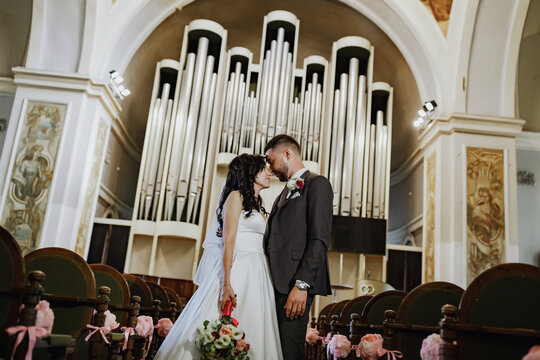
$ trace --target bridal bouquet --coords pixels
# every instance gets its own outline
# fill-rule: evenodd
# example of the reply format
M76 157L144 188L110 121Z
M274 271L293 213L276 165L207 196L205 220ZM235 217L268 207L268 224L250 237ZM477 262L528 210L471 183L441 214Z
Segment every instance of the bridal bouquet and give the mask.
M219 359L220 360L249 360L248 353L250 346L245 340L245 332L238 327L238 323L235 319L231 317L232 309L232 302L228 301L225 306L221 319L212 321L206 320L198 329L199 338L198 336L197 344L201 352L201 360Z

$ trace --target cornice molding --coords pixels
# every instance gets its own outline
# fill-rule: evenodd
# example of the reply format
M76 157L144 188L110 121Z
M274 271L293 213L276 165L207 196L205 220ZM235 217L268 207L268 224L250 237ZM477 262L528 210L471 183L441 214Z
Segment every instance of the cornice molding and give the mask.
M398 169L391 173L390 185L394 186L407 178L423 160L425 149L441 135L449 135L453 133L465 133L483 135L492 135L516 138L517 149L540 150L540 133L528 132L522 132L522 128L525 123L522 119L461 113L455 113L450 116L439 118L433 121L425 131L418 136L419 145Z
M525 120L508 117L503 117L487 115L482 115L462 113L455 113L447 118L440 118L433 121L428 127L419 137L420 146L423 150L441 135L449 135L455 133L463 133L483 135L493 135L497 136L510 137L514 138L522 132L522 128L525 123Z
M533 132L525 131L521 133L516 137L516 148L519 150L527 150L540 151L540 132Z
M111 116L112 122L112 132L126 152L131 157L136 161L140 162L142 151L136 144L129 134L120 116L122 109L120 104L114 96L108 86L106 82L92 79L85 74L55 72L24 68L25 67L16 67L12 69L15 76L13 80L14 86L23 86L73 91L85 93L90 97L94 97L98 99Z

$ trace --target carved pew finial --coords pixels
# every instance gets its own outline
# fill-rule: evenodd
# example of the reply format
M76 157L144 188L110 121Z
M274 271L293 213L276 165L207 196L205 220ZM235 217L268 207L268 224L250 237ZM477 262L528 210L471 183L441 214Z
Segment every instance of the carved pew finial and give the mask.
M384 312L383 331L383 342L385 349L391 350L395 350L395 338L394 329L390 326L396 322L396 311L392 310L387 310Z
M457 337L456 330L451 327L457 323L458 308L453 305L447 304L442 306L441 310L443 317L439 323L440 327L440 334L442 342L439 349L439 358L442 360L453 360L457 359L457 346L456 341Z

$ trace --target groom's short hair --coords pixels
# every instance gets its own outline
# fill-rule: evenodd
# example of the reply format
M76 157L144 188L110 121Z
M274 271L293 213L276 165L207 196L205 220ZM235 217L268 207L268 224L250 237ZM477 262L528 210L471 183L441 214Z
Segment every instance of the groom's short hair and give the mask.
M288 135L284 134L280 134L273 137L266 145L264 149L264 154L270 149L275 149L279 147L285 147L290 149L295 152L299 157L300 153L300 146L298 142L292 137Z

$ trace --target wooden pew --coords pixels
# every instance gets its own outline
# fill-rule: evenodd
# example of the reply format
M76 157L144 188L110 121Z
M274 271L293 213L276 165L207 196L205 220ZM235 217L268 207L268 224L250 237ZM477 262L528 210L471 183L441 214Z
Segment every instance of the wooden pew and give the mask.
M540 312L538 308L540 297L540 268L526 264L510 263L495 266L485 271L473 280L462 296L458 311L454 303L442 307L443 317L440 332L443 343L440 348L440 360L471 359L520 359L527 353L531 346L540 344Z
M133 296L137 296L139 305L138 315L144 315L153 317L155 310L155 306L160 304L154 304L152 293L147 283L137 276L132 274L122 274L127 283L133 300ZM135 335L135 336L130 337L130 344L133 346L126 351L131 352L135 359L139 359L143 357L148 347L147 342L149 339ZM136 318L134 327L136 326Z
M19 314L19 309L22 302L22 289L24 286L25 266L21 251L15 240L6 229L0 227L0 287L1 291L0 298L0 357L7 358L8 348L7 349L8 337L4 329L10 326L16 325Z
M353 299L348 302L342 310L339 319L339 333L349 337L350 333L350 326L351 318L352 314L362 314L363 311L366 305L374 296L365 295Z
M130 294L128 285L120 272L110 266L102 264L91 264L90 266L96 279L97 286L106 286L111 289L109 309L116 317L116 321L121 325L116 329L107 334L107 338L110 343L107 350L107 354L102 354L102 358L106 358L110 360L114 360L118 358L124 340L120 328L128 326L130 303Z
M60 345L60 349L68 347L75 341L75 349L74 354L66 354L56 353L54 357L73 356L78 359L99 359L104 343L99 332L95 332L90 339L89 343L86 343L85 338L89 331L85 325L89 324L99 327L103 326L104 314L108 307L110 288L102 287L98 289L100 296L96 298L96 284L94 274L86 262L77 254L66 249L50 247L38 249L25 256L26 272L37 270L43 270L47 273L47 277L43 283L46 290L42 297L50 303L55 315L53 333L48 338L51 344ZM94 310L97 312L94 317Z
M440 311L441 307L446 304L451 304L458 305L464 290L456 285L445 282L430 282L418 286L406 295L399 306L397 313L392 310L385 311L386 318L383 324L384 336L384 348L391 350L397 350L403 353L405 359L420 359L420 351L423 339L432 333L436 333L439 331Z

